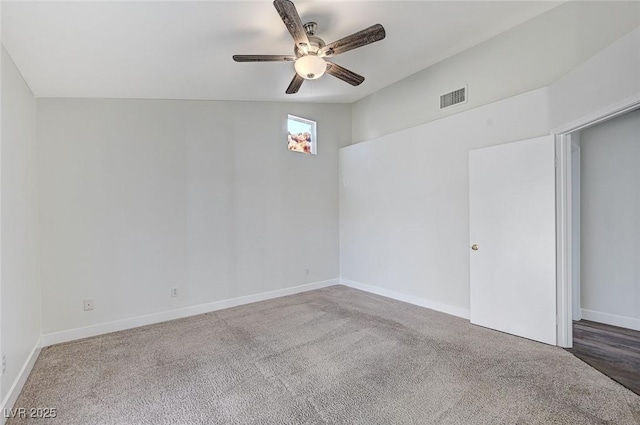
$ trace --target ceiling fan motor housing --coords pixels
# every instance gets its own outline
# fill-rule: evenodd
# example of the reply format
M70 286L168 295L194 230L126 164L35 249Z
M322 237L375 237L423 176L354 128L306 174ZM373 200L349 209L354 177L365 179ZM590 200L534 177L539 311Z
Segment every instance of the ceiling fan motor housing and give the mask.
M294 45L294 52L296 57L301 57L307 54L317 55L317 52L327 44L319 37L314 35L318 25L314 22L307 22L304 26L309 41L309 45L306 51L302 48L297 45Z

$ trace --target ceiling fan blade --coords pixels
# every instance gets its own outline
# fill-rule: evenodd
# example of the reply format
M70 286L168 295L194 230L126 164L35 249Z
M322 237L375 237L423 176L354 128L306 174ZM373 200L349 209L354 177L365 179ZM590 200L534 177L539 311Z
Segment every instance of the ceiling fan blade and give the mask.
M304 78L300 76L296 73L294 77L286 90L286 94L292 94L297 93L301 86L304 81Z
M326 56L331 57L381 40L385 38L386 34L384 27L378 23L372 26L343 38L327 45L321 48L318 53L319 56Z
M308 51L309 41L305 30L294 4L288 0L274 0L273 3L281 18L294 40L297 46L306 52Z
M354 86L360 85L365 79L364 77L334 63L327 61L327 65L326 72L331 75L344 81Z
M287 55L234 55L233 60L237 62L262 62L285 61L295 61L296 57Z

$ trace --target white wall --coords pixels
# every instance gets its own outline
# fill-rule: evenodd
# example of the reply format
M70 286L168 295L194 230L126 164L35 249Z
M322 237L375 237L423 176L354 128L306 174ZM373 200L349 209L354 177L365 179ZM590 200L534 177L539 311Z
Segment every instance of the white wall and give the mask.
M6 396L40 338L41 296L39 269L36 125L36 102L34 96L3 47L2 49L2 84L1 175L1 254L1 279L2 349L7 357L7 371L2 377L2 395Z
M369 140L413 126L542 87L547 86L602 49L640 25L640 2L583 2L568 2L523 24L383 89L353 104L353 143ZM439 95L468 84L468 103L439 111ZM559 113L559 123L567 119ZM558 103L558 110L564 106Z
M454 314L468 317L469 301L469 251L468 150L549 134L547 89L534 91L369 141L340 149L340 249L342 278L416 297Z
M575 121L581 121L583 117L596 113L603 109L630 98L640 101L640 27L611 44L577 67L550 86L552 128L569 126Z
M640 109L582 131L581 136L581 223L582 230L581 255L581 301L584 318L634 328L640 330Z
M468 308L468 191L466 154L469 149L545 134L553 128L569 125L614 104L627 104L629 98L640 98L640 29L636 29L640 18L640 3L581 3L565 5L442 63L406 79L353 105L353 142L372 139L341 150L341 173L347 177L341 190L341 273L343 278L370 285L382 292L393 290L392 294L462 316ZM520 57L522 51L535 55L566 55L557 63L529 63L530 69L519 76L510 76L499 81L483 80L482 84L502 96L532 84L549 84L545 88L480 107L470 97L469 103L450 113L459 113L437 120L425 109L421 99L428 93L438 94L462 68L470 78L485 75L488 69L479 67L475 55L496 59L494 68L501 69L501 61L513 61L518 67L528 60ZM522 36L527 40L517 55L514 49ZM567 24L568 31L558 38L558 25ZM512 108L511 103L523 100L522 108ZM431 80L430 72L443 77ZM525 100L536 94L536 101ZM551 51L539 52L545 46Z
M43 334L331 279L339 278L338 229L338 148L348 143L350 136L350 114L349 105L243 102L118 100L38 99L38 130L40 182L42 274L44 291ZM318 121L318 154L314 156L286 151L286 124L287 112ZM83 312L84 298L95 299L95 311ZM171 287L178 287L181 296L170 298Z

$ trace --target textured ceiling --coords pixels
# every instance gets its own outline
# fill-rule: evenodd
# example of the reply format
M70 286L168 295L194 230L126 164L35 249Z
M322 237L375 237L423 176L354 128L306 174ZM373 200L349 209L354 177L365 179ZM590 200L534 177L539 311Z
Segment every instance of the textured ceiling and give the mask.
M335 62L367 77L362 85L353 87L328 75L318 80L304 83L298 95L284 94L294 72L292 63L236 63L230 58L234 54L291 54L294 43L270 1L237 1L141 1L3 2L2 21L2 42L37 97L53 97L132 98L352 102L519 24L556 6L562 2L515 1L297 1L296 5L303 22L314 21L318 23L317 34L328 43L376 23L381 23L386 29L387 39L333 58Z

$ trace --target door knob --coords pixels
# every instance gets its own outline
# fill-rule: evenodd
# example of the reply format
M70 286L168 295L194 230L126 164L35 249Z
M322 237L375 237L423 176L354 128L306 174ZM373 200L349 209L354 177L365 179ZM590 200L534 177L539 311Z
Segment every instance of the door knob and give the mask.
M477 244L473 244L471 247L471 249L475 251L479 250L479 245Z

